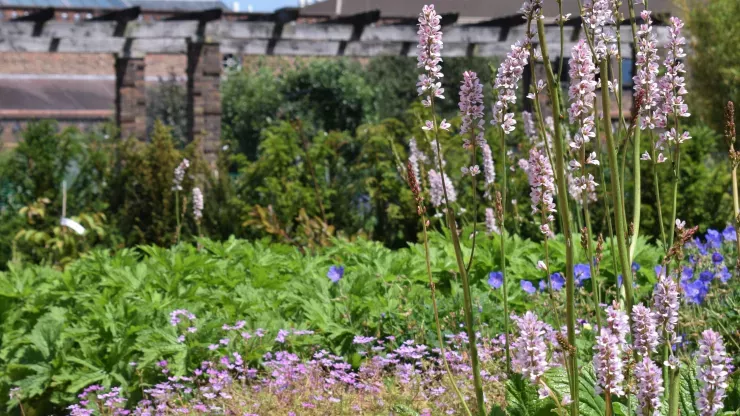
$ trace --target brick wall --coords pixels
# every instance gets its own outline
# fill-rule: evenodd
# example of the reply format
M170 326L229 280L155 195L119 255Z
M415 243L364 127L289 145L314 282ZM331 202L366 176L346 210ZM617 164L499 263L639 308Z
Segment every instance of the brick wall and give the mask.
M115 59L112 54L78 54L56 53L0 53L0 74L30 74L53 75L65 74L74 75L115 75L114 65ZM184 77L186 73L186 63L187 59L185 55L147 55L145 61L146 66L145 75L150 81L162 77L166 78L172 73L180 77Z

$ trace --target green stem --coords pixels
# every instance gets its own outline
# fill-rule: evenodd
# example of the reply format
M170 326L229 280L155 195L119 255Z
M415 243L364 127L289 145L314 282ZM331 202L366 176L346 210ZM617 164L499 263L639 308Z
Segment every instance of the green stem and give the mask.
M462 281L464 302L464 314L468 338L469 352L472 364L474 388L476 393L477 405L479 415L484 416L484 408L482 384L480 373L480 368L475 331L473 327L472 306L469 282L458 234L453 211L450 206L448 196L446 190L446 184L441 155L441 149L439 141L438 128L435 111L434 100L432 95L431 104L431 108L436 142L438 163L440 170L440 174L445 202L447 220L451 233L457 264Z
M672 220L670 224L670 233L669 246L673 245L677 212L677 205L678 189L680 182L680 134L678 116L676 113L676 109L674 109L674 120L676 135L675 139L676 141L676 150L674 158L674 179L672 213Z
M650 134L652 153L652 169L654 185L654 189L656 200L658 216L658 220L660 227L661 236L664 249L667 253L668 248L662 212L662 207L660 193L660 189L659 180L657 172L657 159L654 138L651 130Z
M668 416L678 416L678 403L679 399L680 371L680 364L675 369L671 369L670 373L669 400L669 407Z
M469 273L473 261L476 245L477 223L478 207L477 188L476 175L471 174L473 198L474 204L473 229L472 246L471 251L466 269ZM477 145L474 125L471 129L471 136L473 149L471 159L471 166L477 165L476 149Z
M601 76L602 107L604 118L604 131L606 136L609 164L612 170L612 178L611 185L614 196L614 215L616 227L617 241L625 291L625 297L626 309L628 316L631 316L633 300L632 276L628 253L626 245L626 231L623 198L623 194L621 192L620 179L618 171L618 164L615 146L609 121L610 107L610 103L607 79ZM607 60L605 59L600 62L601 74L606 73Z
M568 196L564 162L564 147L561 126L559 91L554 80L554 76L548 53L543 19L537 18L539 44L543 59L546 73L548 86L553 104L555 162L557 174L558 204L562 219L566 253L566 320L568 341L571 346L576 346L575 333L574 294L575 290L574 271L574 251L570 221L567 194ZM570 359L570 365L572 373L570 387L571 397L574 403L571 407L571 416L577 416L579 412L578 407L578 394L579 378L577 362L577 354L571 354Z
M641 181L640 156L641 140L640 117L639 113L634 120L634 124L631 128L635 130L634 136L633 151L633 176L634 186L633 209L633 220L634 228L632 240L630 246L630 262L634 261L634 255L639 234L641 207ZM632 31L633 45L638 45L637 31L634 7L634 0L628 0L628 6ZM621 78L621 64L620 67L620 86L622 81ZM620 58L621 56L621 42L617 41L620 46Z
M466 403L464 396L459 389L453 375L446 357L444 340L442 336L438 310L436 299L436 291L431 270L427 230L427 224L426 216L422 214L422 216L425 256L427 274L428 274L431 293L432 303L439 346L444 366L451 384L456 393L468 416L472 416L472 414Z
M732 167L732 182L733 204L734 208L733 217L733 221L735 225L736 237L736 247L737 251L736 254L740 259L740 221L738 221L738 216L740 213L740 199L738 191L737 167L734 161L731 161ZM736 266L735 275L737 276L738 272L738 268Z
M501 255L501 268L503 284L504 321L506 365L507 373L511 373L510 347L509 320L510 320L508 306L508 292L506 274L505 240L506 240L505 220L507 195L507 178L505 133L501 127L499 130L501 137L501 150L502 182L501 221L500 227L501 233L500 247Z

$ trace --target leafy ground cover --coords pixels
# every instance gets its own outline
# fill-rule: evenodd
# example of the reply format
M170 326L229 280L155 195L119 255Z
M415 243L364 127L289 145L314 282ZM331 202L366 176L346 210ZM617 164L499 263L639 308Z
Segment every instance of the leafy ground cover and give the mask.
M219 242L200 239L201 249L184 243L169 249L148 246L116 252L95 251L61 271L42 266L14 268L0 274L0 388L5 398L13 388L17 398L3 404L17 413L19 403L39 414L53 414L74 403L82 390L93 384L107 390L115 386L130 405L159 391L161 382L193 391L205 381L194 376L228 378L220 382L228 398L183 397L182 406L193 411L198 402L210 406L265 407L256 414L303 409L296 414L323 414L323 406L309 413L307 409L322 400L340 399L336 415L357 404L368 415L406 406L418 413L428 408L460 411L439 361L422 246L416 244L395 252L375 242L335 240L335 245L307 255L290 246L238 240ZM695 261L684 273L684 286L703 285L682 307L681 328L689 346L707 322L722 324L730 353L737 353L737 304L738 278L728 278L725 262L734 255L732 242L713 232L687 249ZM503 327L502 293L496 266L500 234L479 239L476 260L471 273L473 300L485 349L479 352L491 377L486 386L491 401L502 398L504 384L498 380L502 363L500 337ZM463 299L449 238L437 232L430 239L432 266L445 335L450 343L449 358L462 389L470 393L463 327ZM547 295L540 290L546 275L535 267L544 254L542 244L513 237L507 240L509 302L515 314L535 310L542 316L554 318ZM637 294L649 295L657 281L656 268L661 250L641 242L636 255ZM580 273L577 306L583 324L578 347L586 357L593 343L590 275ZM615 294L617 282L607 242L602 265L602 295ZM336 379L341 388L328 387L327 393L315 393L308 387L319 378L327 384ZM377 395L345 384L350 381L378 387ZM288 398L280 394L282 382L301 387ZM244 393L244 384L254 383L266 386L256 395ZM549 249L556 253L564 250L562 240L550 240ZM222 376L209 375L203 363L209 361ZM556 301L562 306L565 296L556 290ZM551 267L562 272L564 265L555 260ZM293 371L291 376L280 376L280 369ZM463 245L469 255L471 241ZM450 407L436 407L435 400Z

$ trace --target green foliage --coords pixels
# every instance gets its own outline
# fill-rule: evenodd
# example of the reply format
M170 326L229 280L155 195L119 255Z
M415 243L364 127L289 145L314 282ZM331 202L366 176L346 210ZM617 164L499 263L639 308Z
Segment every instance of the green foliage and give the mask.
M695 2L697 6L688 8L687 27L693 39L688 70L690 109L717 131L722 131L724 127L724 107L728 100L735 102L736 108L740 99L740 69L736 66L740 58L740 49L734 39L740 38L740 22L734 17L740 14L740 3L735 0L713 0L708 2ZM735 122L740 125L740 112L735 112Z
M183 148L187 143L187 90L185 85L178 79L176 74L172 73L168 78L160 78L158 83L147 90L147 131L150 136L154 132L156 121L160 121L165 125L170 127L178 148Z
M415 244L393 251L376 242L333 240L333 244L308 257L292 246L231 239L222 243L200 238L198 248L183 243L168 250L151 245L113 252L94 250L61 271L41 266L18 266L11 263L8 271L0 274L0 394L17 384L37 407L66 405L84 385L97 382L106 386L120 385L134 396L142 383L153 382L158 375L152 372L139 373L127 363L136 362L142 367L166 358L174 374L182 374L208 356L207 346L220 338L240 336L221 329L221 325L245 319L248 332L263 327L269 334L246 351L245 359L258 366L263 353L272 350L274 336L280 328L312 329L317 333L290 347L297 352L306 352L315 344L350 357L356 352L351 340L356 335L401 335L434 346L436 341L422 246ZM433 232L430 243L433 277L438 290L439 307L446 333L457 332L462 320L462 294L459 279L454 272L454 254L446 236ZM499 237L479 239L477 259L471 272L473 304L479 307L478 319L489 324L481 329L485 337L499 333L503 325L500 294L485 283L489 272L496 269ZM541 244L513 237L507 243L507 255L511 260L507 272L512 312L520 313L534 308L541 314L552 307L545 296L528 296L518 287L521 279L533 279L534 262L543 255ZM169 312L183 308L197 315L197 333L189 335L185 344L178 343L176 329L169 324ZM330 265L345 265L345 277L335 285L325 276ZM588 312L579 308L592 296L583 290L576 297L581 316L588 318ZM463 242L466 256L470 253L469 241ZM538 407L525 414L542 414ZM582 384L592 380L584 375Z

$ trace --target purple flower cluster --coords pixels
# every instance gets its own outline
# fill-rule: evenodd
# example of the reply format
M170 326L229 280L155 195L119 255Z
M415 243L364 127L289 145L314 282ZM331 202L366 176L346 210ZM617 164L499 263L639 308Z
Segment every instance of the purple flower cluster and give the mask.
M597 392L604 391L620 396L624 394L622 384L624 380L623 368L623 364L621 356L620 341L617 336L607 328L601 328L599 334L595 339L593 364L598 383Z
M516 102L516 91L529 57L529 50L526 42L519 41L511 46L511 50L501 64L497 73L494 87L498 91L497 100L493 107L493 118L491 121L492 125L499 125L507 135L512 132L516 123L513 113L507 113L508 108Z
M469 132L475 127L479 128L476 134L476 140L483 140L484 126L484 111L482 87L477 74L471 71L465 71L463 74L463 79L459 94L460 99L459 105L462 121L460 132L462 134Z
M682 47L686 42L685 38L680 34L684 24L678 17L671 17L669 20L669 40L666 46L667 51L664 63L666 70L665 75L660 79L659 83L661 94L662 109L661 116L664 118L674 113L677 117L689 117L688 107L683 98L687 93L685 86L685 80L682 74L685 74L684 64L679 60L686 56ZM667 122L663 121L659 126L665 126Z
M701 383L701 389L698 393L698 398L697 405L702 416L713 416L724 407L722 403L726 393L728 374L728 365L729 360L720 334L710 329L703 331L699 343L699 349L697 363L699 367L698 377Z
M540 378L550 367L547 355L548 349L545 341L546 335L552 332L552 328L548 325L538 319L536 315L529 310L521 317L513 314L511 318L517 326L519 335L512 344L511 349L513 354L512 361L513 370L527 378L533 383L537 383Z
M441 51L443 47L441 27L441 17L437 14L433 5L425 5L420 14L418 20L418 60L417 67L424 69L425 73L420 75L417 85L417 90L419 95L430 94L421 102L426 106L431 106L432 97L444 99L443 95L444 91L439 81L443 76L440 63L442 62Z
M615 40L614 33L607 27L615 22L612 4L609 0L586 0L583 4L583 13L584 23L590 30L595 43L594 48L596 55L596 59L600 61L605 58L609 51L607 46Z
M96 414L154 416L176 414L220 414L228 409L228 413L251 415L344 413L349 409L358 414L387 414L398 397L413 397L420 410L434 408L443 414L458 414L462 410L443 367L441 350L409 340L399 344L393 336L381 338L356 336L353 342L366 358L356 369L346 359L323 350L313 352L307 361L290 351L274 351L263 354L260 366L250 367L239 352L223 350L212 360L202 362L189 375L171 375L164 360L157 365L166 379L143 391L145 396L131 411L124 408L125 400L119 387L108 391L97 385L86 388L79 396L80 402L68 408L72 416L84 416ZM472 395L471 365L466 355L467 334L448 334L445 356L457 386L465 396ZM497 374L503 370L503 337L490 338L480 337L479 352L482 364L481 375L486 384L487 394L493 395L496 388L502 388ZM288 330L280 330L277 336L287 343ZM233 346L239 350L250 348L248 344Z
M553 214L556 210L554 199L555 187L553 171L547 156L543 154L535 147L531 148L528 161L523 159L519 161L519 166L526 171L531 189L530 193L531 199L532 214L543 213L544 220L540 227L541 232L548 238L555 236L549 224L555 219Z
M660 416L661 396L664 390L661 370L648 356L644 356L636 365L635 370L635 375L637 382L637 392L638 404L641 416Z
M495 216L493 208L487 207L485 210L485 214L486 230L488 234L496 233L499 234L500 230L496 222Z
M638 50L636 56L636 74L633 78L634 84L634 97L642 96L643 102L640 108L641 122L641 129L651 129L655 128L656 124L653 118L653 111L657 110L660 96L657 80L659 69L659 57L657 49L657 43L652 25L651 12L647 10L641 11L641 17L643 21L638 32Z
M198 187L194 187L192 191L193 205L193 215L196 221L199 222L203 216L202 212L204 207L204 201L202 191Z
M174 172L173 185L173 191L183 191L182 184L184 179L186 171L189 167L190 163L188 159L183 159L179 165L176 168Z
M652 352L654 353L658 344L658 334L656 328L656 324L657 320L655 314L641 303L634 306L632 312L632 318L633 324L632 329L633 343L633 347L640 356L648 358Z
M594 128L594 119L592 114L595 100L595 90L597 85L595 78L598 71L594 63L591 51L586 41L582 39L572 48L571 57L569 61L569 73L571 80L569 88L569 97L571 104L568 111L570 122L579 124L579 129L570 144L571 148L578 149L596 135Z
M673 279L664 275L659 275L659 281L655 286L653 292L653 309L657 318L657 325L660 331L661 343L666 341L665 336L669 340L673 340L675 336L675 329L678 322L679 296L678 286Z
M409 157L408 159L411 164L416 178L421 179L419 163L428 163L428 158L423 152L419 150L416 140L412 137L409 141Z
M627 315L619 309L619 304L615 301L606 310L606 325L599 329L599 334L596 338L596 343L594 347L594 368L597 378L599 388L617 396L624 396L623 383L624 379L622 355L627 348L626 336L629 332L629 321Z
M445 203L445 189L446 191L448 202L455 202L457 197L455 189L450 179L445 172L444 174L444 185L443 182L442 177L435 169L430 169L428 173L430 188L430 199L433 206L437 208Z

